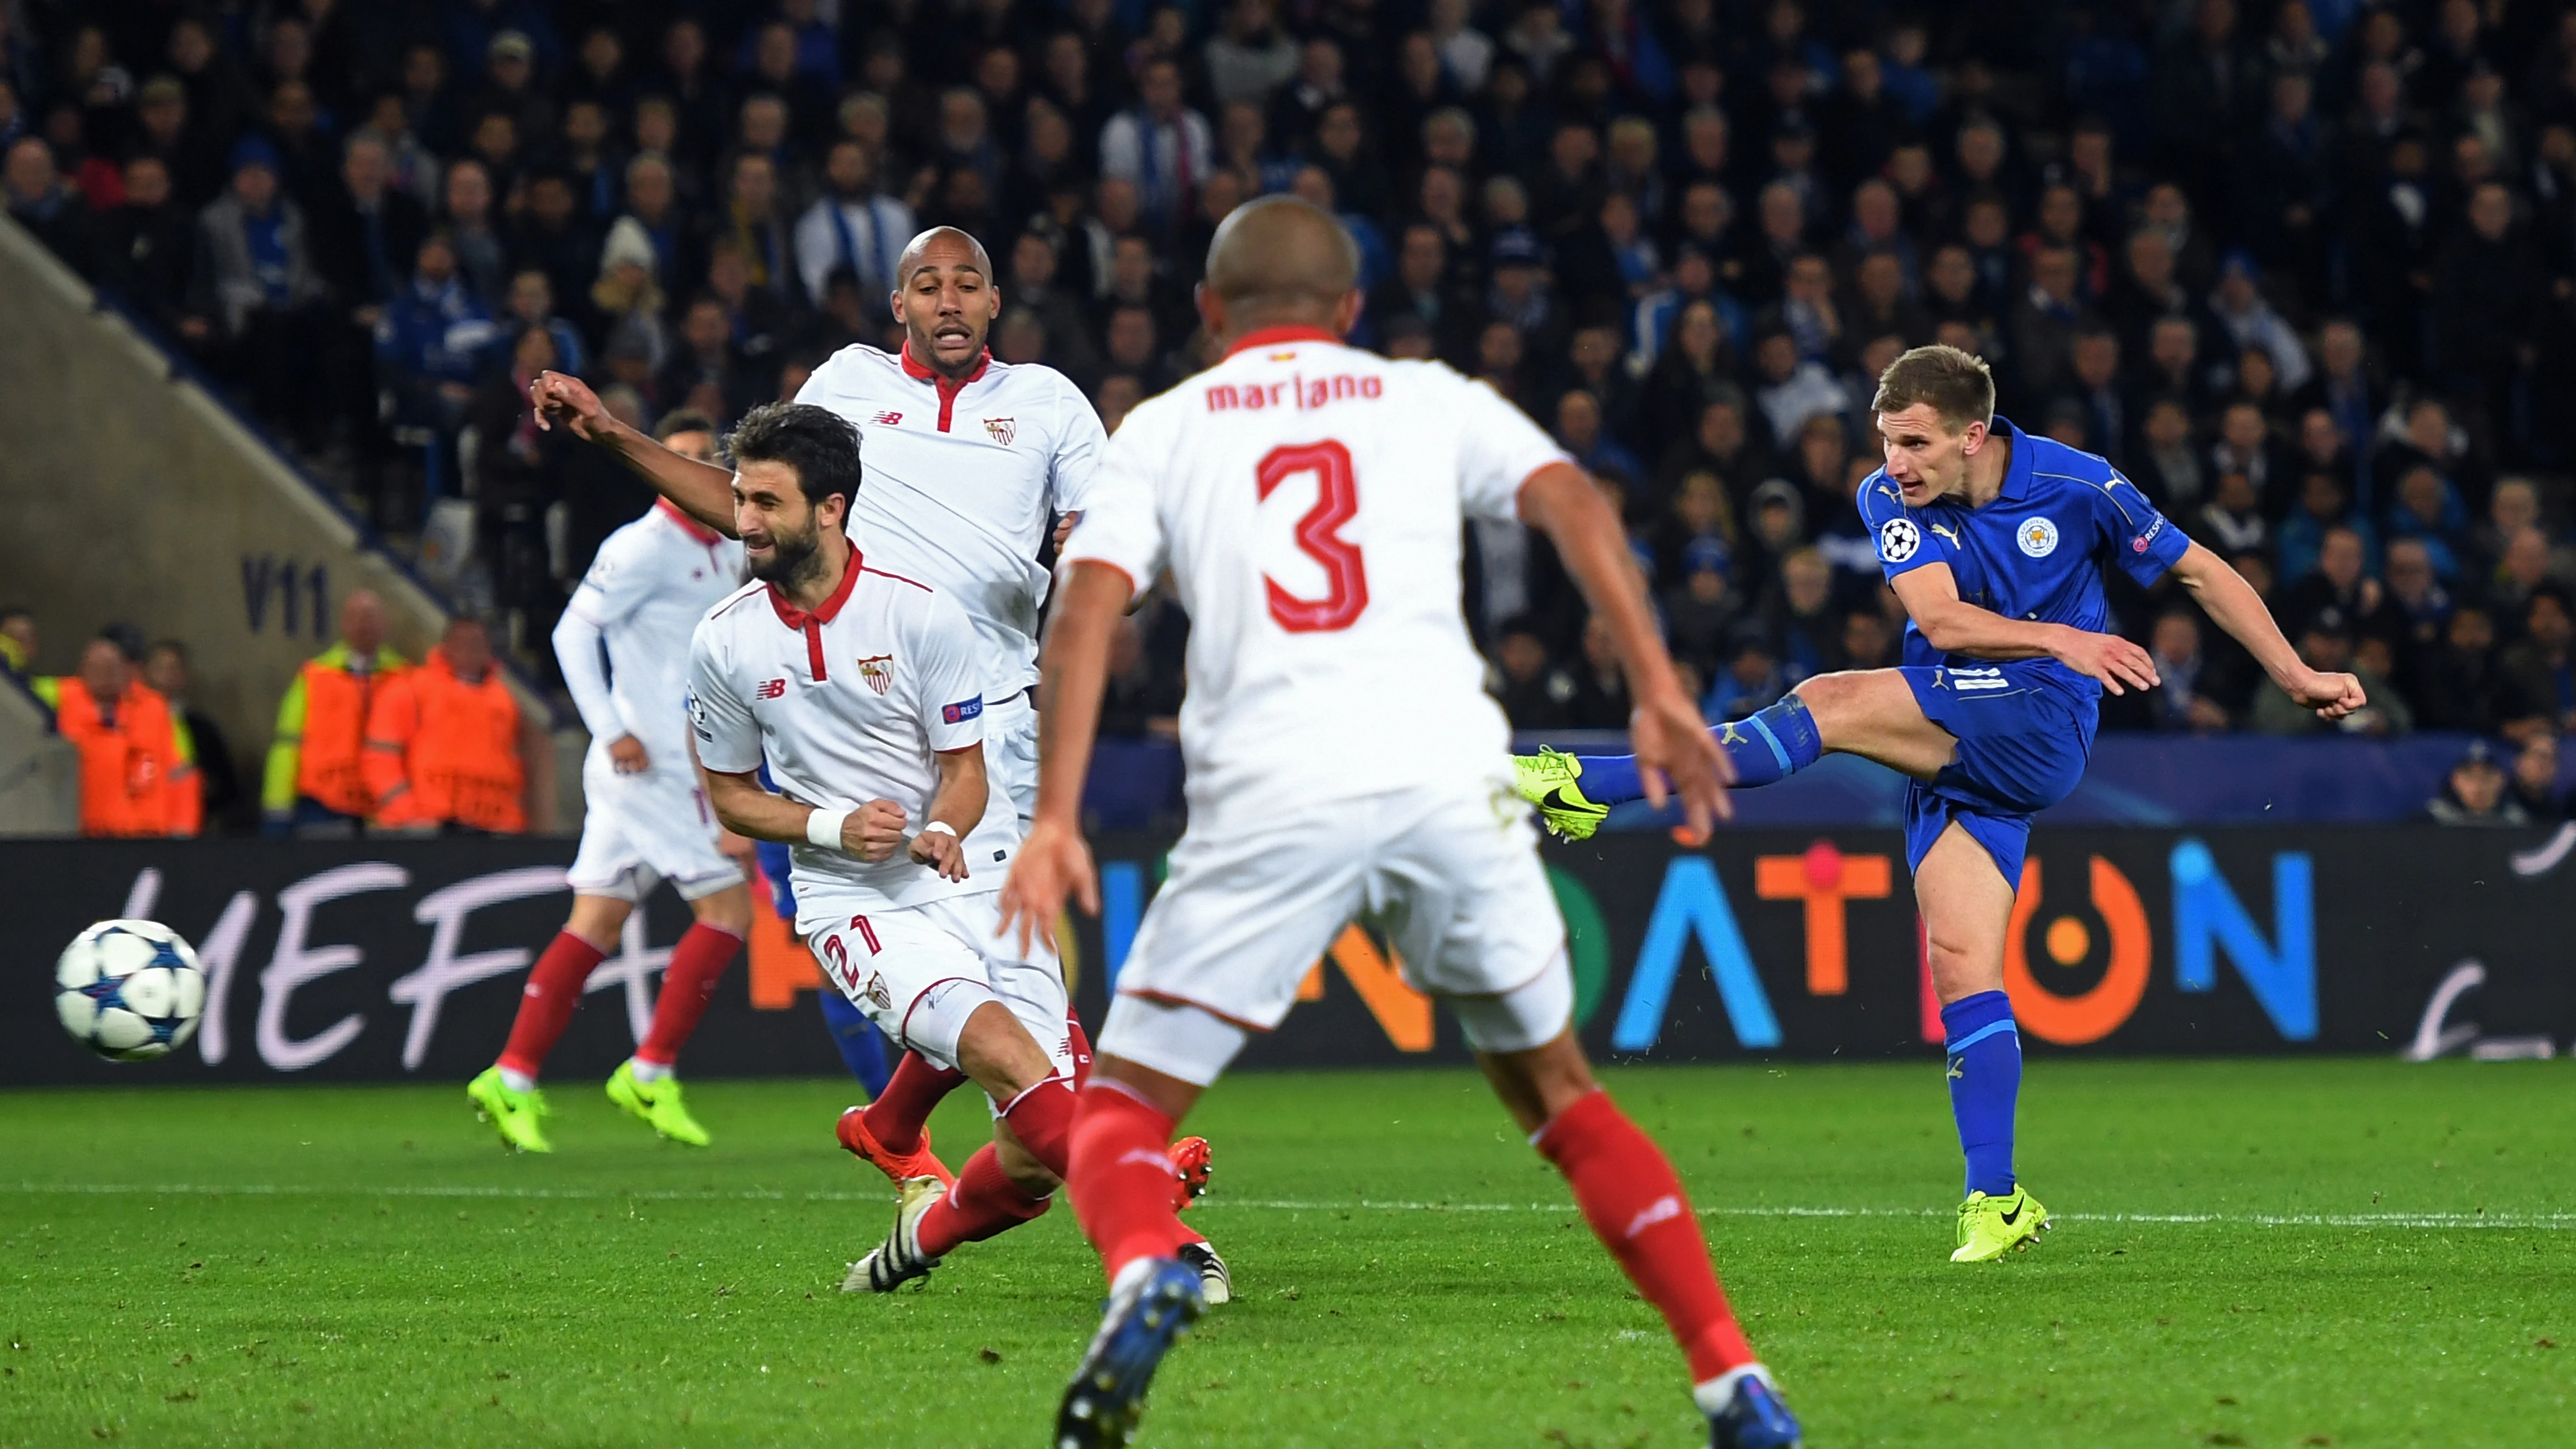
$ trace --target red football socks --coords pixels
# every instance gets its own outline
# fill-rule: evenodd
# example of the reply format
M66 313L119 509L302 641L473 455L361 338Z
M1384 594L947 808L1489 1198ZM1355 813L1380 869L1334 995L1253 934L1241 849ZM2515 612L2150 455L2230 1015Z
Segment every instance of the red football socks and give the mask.
M920 1146L922 1129L931 1112L943 1098L967 1080L962 1070L938 1068L916 1053L904 1052L884 1088L865 1109L862 1121L869 1133L890 1152L901 1154L916 1151Z
M509 1038L497 1064L505 1071L537 1077L545 1059L567 1027L580 1002L587 978L607 954L603 949L566 930L558 933L530 970Z
M1121 1085L1095 1080L1081 1092L1072 1130L1071 1168L1067 1184L1083 1232L1100 1253L1107 1276L1114 1281L1124 1266L1140 1258L1165 1256L1178 1244L1197 1241L1199 1235L1184 1227L1172 1209L1173 1175L1166 1147L1175 1121Z
M1000 1120L1007 1123L1020 1144L1048 1170L1062 1179L1067 1173L1072 1126L1076 1116L1077 1098L1066 1079L1051 1077L1017 1095L1001 1109Z
M1086 1029L1078 1016L1068 1007L1067 1018L1067 1035L1072 1064L1072 1085L1078 1093L1087 1083L1092 1070L1094 1053Z
M1533 1143L1564 1174L1586 1219L1643 1296L1656 1305L1686 1353L1694 1382L1705 1382L1756 1359L1724 1298L1693 1210L1665 1155L1602 1091L1594 1091L1545 1124Z
M743 944L741 936L703 922L694 923L676 943L666 966L648 1034L634 1054L638 1061L668 1068L702 1017L721 976Z
M988 1143L971 1156L949 1191L923 1214L917 1229L920 1248L932 1257L941 1256L962 1243L985 1240L1048 1212L1053 1197L1030 1197L1003 1172L994 1146Z

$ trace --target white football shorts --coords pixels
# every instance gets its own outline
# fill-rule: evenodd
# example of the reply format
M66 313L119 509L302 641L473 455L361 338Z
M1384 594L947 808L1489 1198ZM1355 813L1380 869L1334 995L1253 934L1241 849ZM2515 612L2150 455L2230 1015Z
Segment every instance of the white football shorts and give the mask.
M1480 789L1447 785L1396 792L1286 819L1243 819L1209 830L1194 823L1170 855L1168 879L1147 911L1124 968L1097 1050L1203 1085L1213 1082L1250 1031L1272 1031L1289 1012L1304 975L1348 922L1359 919L1385 933L1410 984L1449 1003L1476 1049L1493 1052L1523 1051L1553 1039L1571 1023L1573 987L1562 922L1538 856L1525 805L1500 777Z
M1045 943L1033 941L1028 955L1020 954L1016 936L997 938L999 891L949 897L921 905L843 917L810 935L809 944L828 978L898 1047L915 1051L943 1067L956 1067L958 1041L969 1016L987 1002L1001 1002L1049 1055L1057 1073L1071 1077L1073 1062L1062 968Z
M684 899L693 901L743 883L741 869L717 848L718 828L693 769L652 769L633 775L618 774L600 751L584 767L585 816L580 844L566 881L577 894L640 902L662 881L669 880Z

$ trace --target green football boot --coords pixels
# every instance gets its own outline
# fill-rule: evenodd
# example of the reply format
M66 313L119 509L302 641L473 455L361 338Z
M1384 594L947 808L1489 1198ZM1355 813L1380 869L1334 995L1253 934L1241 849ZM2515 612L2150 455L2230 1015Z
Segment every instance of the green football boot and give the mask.
M1536 807L1547 829L1567 840L1578 841L1590 838L1604 821L1611 807L1586 799L1578 784L1582 763L1574 756L1544 747L1535 755L1512 756L1516 793Z
M709 1135L686 1110L682 1087L674 1075L647 1083L636 1076L631 1059L621 1063L605 1085L606 1096L628 1114L649 1124L664 1138L687 1145L701 1147L710 1145Z
M552 1150L541 1129L540 1120L550 1113L541 1090L516 1091L506 1084L497 1065L486 1069L469 1083L466 1093L481 1117L495 1128L505 1145L519 1151L547 1153Z
M2008 1252L2035 1242L2050 1220L2046 1209L2017 1184L2010 1194L1999 1197L1973 1192L1959 1209L1957 1247L1951 1257L1952 1262L1971 1263L1994 1261Z

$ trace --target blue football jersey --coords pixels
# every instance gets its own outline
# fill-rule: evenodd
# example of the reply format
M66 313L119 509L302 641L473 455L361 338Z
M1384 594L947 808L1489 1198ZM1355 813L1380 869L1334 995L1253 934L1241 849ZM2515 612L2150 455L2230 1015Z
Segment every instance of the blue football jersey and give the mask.
M1860 486L1857 502L1888 580L1932 563L1950 565L1962 600L2009 618L2108 632L2111 622L2102 584L2104 568L2115 565L2141 584L2151 584L2183 556L2191 543L2107 460L2022 431L1998 415L1992 431L2011 443L2011 459L2000 493L1980 509L1944 501L1913 509L1881 469ZM1989 662L1934 650L1909 620L1902 655L1907 665L1980 667ZM2099 698L2100 684L2051 660L2041 660L2045 677L2086 702Z

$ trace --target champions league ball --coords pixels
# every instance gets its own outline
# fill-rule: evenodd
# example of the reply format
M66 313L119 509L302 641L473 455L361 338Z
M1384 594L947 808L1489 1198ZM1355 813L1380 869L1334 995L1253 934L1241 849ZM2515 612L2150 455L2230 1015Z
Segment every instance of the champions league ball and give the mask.
M206 999L206 979L190 945L171 928L150 920L110 920L96 923L79 934L62 952L57 965L57 1010L65 1029L76 1039L112 1061L140 1061L161 1057L188 1040L197 1029Z

